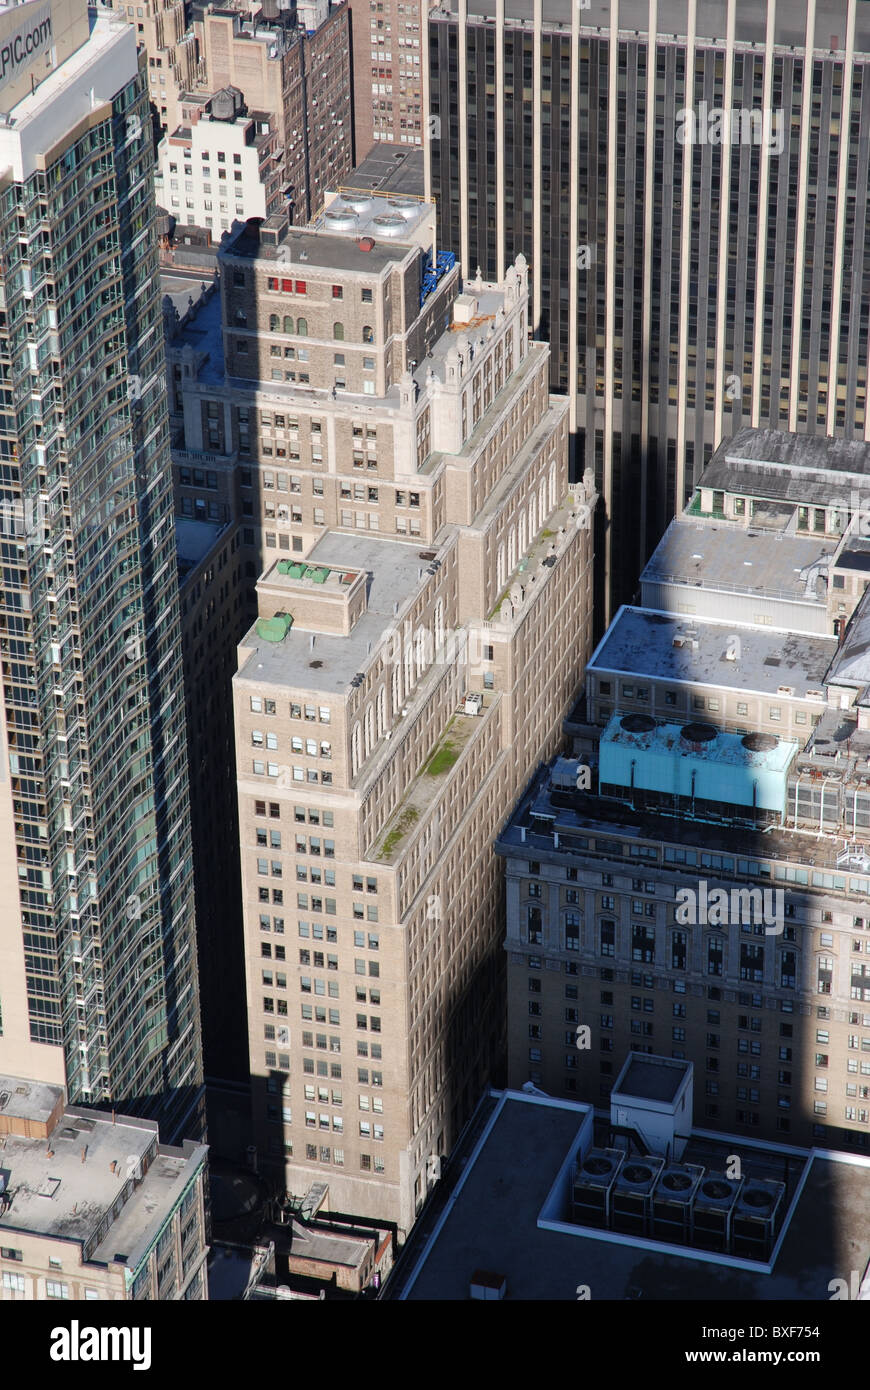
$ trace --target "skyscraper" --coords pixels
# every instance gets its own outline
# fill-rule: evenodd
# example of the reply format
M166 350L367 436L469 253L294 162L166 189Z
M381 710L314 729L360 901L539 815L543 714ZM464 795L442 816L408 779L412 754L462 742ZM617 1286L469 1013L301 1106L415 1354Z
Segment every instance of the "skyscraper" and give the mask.
M188 446L239 451L243 546L263 542L257 620L241 641L234 696L254 1140L260 1162L298 1194L314 1183L327 1183L330 1207L411 1225L437 1169L503 1058L503 968L500 876L491 841L525 776L559 744L562 714L574 696L591 639L591 479L570 491L567 476L567 404L547 391L547 347L528 343L528 278L521 258L498 285L468 278L461 289L452 254L434 252L434 211L420 200L355 195L335 199L310 228L290 230L281 218L237 228L220 252L225 374L182 383Z
M0 93L6 115L0 121L0 292L2 296L0 452L3 492L0 731L0 895L0 1063L7 1073L66 1084L71 1102L105 1102L160 1120L166 1139L196 1130L201 1072L186 747L161 309L154 230L153 157L146 95L133 29L109 11L88 12L83 0L53 0L47 20L42 7L24 5L0 14L0 32L12 50L33 56L8 68ZM34 32L51 38L48 62Z
M611 520L601 555L612 606L631 596L639 570L672 516L682 508L719 441L747 425L868 440L866 327L870 310L870 253L867 248L868 164L864 147L870 114L870 14L855 0L834 0L823 7L789 0L698 5L692 0L541 0L450 0L429 14L426 104L431 135L430 188L439 205L441 242L456 247L464 268L497 277L521 250L530 260L533 326L552 346L551 385L569 392L580 467L592 465Z

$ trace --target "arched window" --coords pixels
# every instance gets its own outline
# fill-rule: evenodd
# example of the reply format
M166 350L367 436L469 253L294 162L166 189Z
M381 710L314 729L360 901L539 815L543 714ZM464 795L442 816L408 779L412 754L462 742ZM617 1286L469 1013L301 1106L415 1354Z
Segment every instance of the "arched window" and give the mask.
M402 701L401 666L401 661L398 657L393 668L391 684L391 689L393 716L397 718Z
M343 324L339 322L335 322L333 325L333 336L335 340L344 340L344 328Z
M365 733L365 751L367 758L374 744L374 715L372 706L370 703L366 710L364 723Z
M516 564L516 537L515 528L512 527L509 534L508 545L508 571L512 572Z
M308 330L307 320L300 317L297 321L296 331L299 336L307 336Z
M353 725L351 745L352 759L352 776L356 776L360 765L360 727L358 721Z
M362 339L363 343L370 344L374 342L374 334L371 326L364 326L362 330Z
M283 330L285 334L294 334L294 326L293 317L285 315L283 319ZM277 315L275 318L275 327L278 328Z
M529 524L530 536L533 537L537 534L537 498L532 494L529 504Z
M435 653L440 652L444 644L444 609L443 600L439 598L435 606L434 620L435 626Z
M417 680L419 680L432 661L432 634L428 627L422 627L417 630L415 646L415 659Z
M279 331L279 316L273 313L269 318L269 327L270 331L275 332Z
M525 553L527 544L526 527L527 524L525 511L520 517L519 526L519 551L521 555Z
M548 514L547 503L547 485L546 480L542 480L540 487L540 516L542 526Z
M377 730L379 739L386 733L386 691L384 686L381 686L378 692L377 699Z
M406 693L410 692L415 684L413 664L414 650L413 641L411 633L406 632L404 642L404 684Z
M500 590L504 583L506 575L505 564L505 544L501 543L498 550L497 571L497 585Z
M556 465L554 460L550 465L549 482L549 493L550 509L553 510L556 504Z

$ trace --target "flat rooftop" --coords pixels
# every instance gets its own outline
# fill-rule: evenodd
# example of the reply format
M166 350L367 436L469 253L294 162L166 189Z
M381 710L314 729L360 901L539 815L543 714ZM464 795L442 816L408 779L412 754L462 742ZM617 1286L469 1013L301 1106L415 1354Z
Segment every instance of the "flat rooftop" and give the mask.
M194 314L185 326L178 331L168 346L174 352L190 347L198 354L202 354L203 359L197 371L197 381L207 384L219 385L224 383L225 377L221 312L221 297L219 293L215 293L197 306ZM250 388L253 383L246 381L244 385ZM186 312L187 302L185 298L185 310L181 313Z
M804 698L809 690L823 689L826 673L838 649L837 639L753 626L668 615L646 609L622 606L589 663L587 669L686 683L775 695L781 685L793 687L795 698ZM730 638L739 637L739 656L735 661L725 657ZM694 650L690 641L675 647L674 639L688 632L693 633L698 645Z
M770 1274L724 1263L725 1257L669 1254L640 1239L628 1244L612 1243L587 1228L547 1229L537 1223L563 1166L576 1152L589 1106L505 1091L498 1096L482 1138L475 1140L465 1163L451 1163L452 1187L440 1214L425 1210L386 1288L384 1297L411 1300L466 1301L473 1272L482 1268L498 1273L507 1281L507 1301L554 1300L576 1302L578 1285L587 1284L594 1302L639 1297L650 1300L829 1300L829 1282L858 1267L862 1272L870 1256L870 1160L849 1155L765 1145L754 1148L741 1139L695 1131L682 1161L702 1163L708 1170L722 1170L729 1152L740 1152L746 1173L786 1181L787 1200L796 1201L774 1268Z
M184 578L188 571L201 562L214 546L225 528L225 524L175 516L176 550L179 567Z
M68 1106L49 1138L29 1139L14 1135L0 1136L0 1170L12 1203L0 1220L1 1243L14 1246L14 1231L75 1241L87 1247L87 1259L108 1264L121 1257L131 1270L136 1268L160 1226L166 1221L196 1169L205 1161L207 1148L190 1143L179 1149L159 1146L156 1124ZM129 1178L146 1155L152 1156L149 1167L113 1220L112 1211ZM94 1243L107 1216L110 1223L101 1241Z
M816 12L816 48L828 50L832 35L837 34L841 47L846 42L845 0L820 0ZM776 44L803 49L806 33L806 7L778 5L773 38ZM698 43L716 38L718 46L724 48L727 29L727 6L724 0L706 0L698 12L697 27ZM660 0L657 22L660 43L671 42L673 35L685 35L687 27L686 0ZM764 10L761 6L741 6L737 8L735 20L735 41L764 43L766 26ZM649 7L645 0L621 0L619 11L619 31L647 33L649 21ZM604 38L609 31L610 17L609 0L589 0L580 13L581 33L591 31L594 39L599 28ZM546 0L543 11L545 28L571 26L571 0ZM856 53L870 53L870 17L865 6L858 6L855 39ZM534 0L505 0L506 21L531 24ZM496 18L496 0L469 0L469 17ZM458 11L458 0L442 0L440 8L429 12L430 22L443 20L442 10Z
M716 450L699 480L698 487L747 494L796 505L849 506L853 489L870 473L870 444L861 441L837 439L746 427L739 431Z
M328 531L304 560L307 567L322 565L338 571L365 570L369 576L367 609L347 637L315 633L312 647L312 631L292 628L280 643L272 643L257 636L256 622L241 644L254 649L239 673L239 678L328 693L345 692L354 675L365 670L396 618L413 595L431 578L426 571L431 561L421 558L422 545ZM292 616L292 600L287 606Z
M379 276L385 270L403 262L420 247L412 240L378 239L370 251L362 251L354 238L326 231L289 228L277 244L261 241L255 230L243 223L221 248L221 255L285 264L288 275L292 264L294 274L302 274L303 270L331 270Z
M424 157L422 147L410 149L404 146L379 142L354 171L346 175L344 187L366 192L371 191L424 197Z
M11 1135L0 1137L0 1170L5 1170L12 1204L0 1221L0 1236L14 1229L85 1242L94 1234L124 1187L131 1158L137 1162L155 1145L157 1130L124 1118L113 1123L104 1119L71 1113L68 1108L48 1141Z
M16 1077L0 1074L0 1116L11 1116L17 1119L45 1123L49 1121L59 1100L63 1097L63 1088L46 1083L33 1082ZM4 1165L0 1162L0 1169Z
M134 1270L157 1228L166 1220L187 1185L191 1175L191 1161L181 1153L170 1153L162 1149L150 1166L144 1178L113 1223L101 1243L94 1248L91 1258L109 1264L119 1256Z
M863 572L870 572L870 540L857 537L850 537L838 558L836 564L836 569L853 570Z
M614 1085L613 1094L666 1102L673 1101L690 1069L686 1063L677 1061L670 1063L663 1059L646 1060L633 1056L629 1059L626 1069Z
M810 569L816 562L833 554L837 543L810 536L787 536L730 525L691 521L681 517L672 521L641 575L641 582L671 581L701 588L710 587L737 593L755 593L825 606L827 598L826 585L821 574L811 578Z
M191 309L191 299L195 307L198 303L200 298L212 278L188 272L179 274L176 270L169 274L165 269L160 269L159 278L162 299L169 296L181 319Z
M290 1258L318 1261L357 1270L364 1262L378 1234L374 1229L368 1233L331 1230L326 1227L315 1225L309 1226L297 1220L292 1220Z
M864 860L860 843L851 862L843 858L843 839L839 836L767 826L760 832L758 826L663 815L650 808L636 810L629 801L604 799L590 791L571 791L553 783L554 766L544 769L529 787L497 838L496 852L510 858L528 860L530 845L537 851L536 858L553 853L560 861L575 856L578 865L628 860L631 843L653 841L660 854L662 845L676 845L696 854L709 851L725 854L732 860L721 872L736 881L747 876L753 884L769 876L763 872L765 864L788 864L805 866L809 885L813 870L834 872L836 885L855 894L866 894L870 859ZM745 871L739 868L742 859L751 867ZM856 873L866 877L851 878Z

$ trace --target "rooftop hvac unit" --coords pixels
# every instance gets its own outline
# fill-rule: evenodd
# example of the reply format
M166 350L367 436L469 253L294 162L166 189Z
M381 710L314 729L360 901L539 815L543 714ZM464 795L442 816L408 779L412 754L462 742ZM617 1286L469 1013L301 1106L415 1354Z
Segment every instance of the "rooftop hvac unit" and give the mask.
M481 693L471 693L464 696L463 712L467 715L480 715L483 705L483 697Z
M698 1186L693 1207L693 1245L719 1252L731 1253L733 1241L732 1227L734 1210L744 1179L731 1179L720 1173L708 1172Z
M652 1219L652 1234L655 1239L681 1244L688 1244L691 1240L693 1204L697 1190L705 1171L702 1165L688 1164L668 1164L662 1170L654 1192Z
M611 1225L611 1202L613 1186L624 1160L624 1155L615 1150L594 1148L578 1161L573 1177L572 1206L573 1219L577 1224L608 1229Z
M649 1156L644 1158L630 1157L626 1159L617 1176L611 1198L612 1228L617 1231L639 1235L647 1235L651 1232L653 1195L656 1182L664 1166L664 1159L656 1156Z
M746 1179L740 1192L733 1218L733 1254L752 1259L767 1260L772 1252L778 1222L784 1203L786 1191L784 1184L773 1180L755 1179Z

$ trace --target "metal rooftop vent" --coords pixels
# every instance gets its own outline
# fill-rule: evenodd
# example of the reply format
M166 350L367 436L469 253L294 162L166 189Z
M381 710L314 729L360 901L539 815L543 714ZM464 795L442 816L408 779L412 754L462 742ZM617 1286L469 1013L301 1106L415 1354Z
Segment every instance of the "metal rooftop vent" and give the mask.
M778 746L778 740L776 736L765 733L753 732L744 736L741 741L743 746L749 751L754 752L765 752L770 751Z
M652 732L656 726L655 720L648 715L631 713L622 717L620 721L620 726L625 732L638 734Z
M687 742L693 744L700 744L712 741L717 737L718 731L711 723L694 722L681 727L681 737Z

